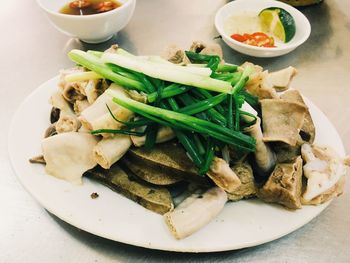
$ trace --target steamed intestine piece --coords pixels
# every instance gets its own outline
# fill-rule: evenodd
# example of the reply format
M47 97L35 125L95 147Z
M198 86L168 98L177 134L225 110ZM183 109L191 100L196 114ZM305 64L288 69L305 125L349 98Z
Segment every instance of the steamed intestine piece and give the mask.
M98 140L95 136L85 133L69 132L67 133L62 133L51 137L45 138L42 142L42 150L46 165L45 169L47 173L58 178L77 184L83 183L81 179L84 172L92 168L97 164L93 157L93 150Z
M178 206L172 211L164 214L165 221L174 237L178 239L182 239L192 234L200 229L206 225L217 216L224 207L224 206L227 201L227 195L225 191L218 187L215 187L208 190L202 194L193 194L185 200Z
M60 71L60 78L58 84L59 87L62 95L66 100L72 103L73 103L77 100L82 100L86 98L85 92L85 88L88 82L87 81L67 82L65 78L66 78L67 75L74 74L82 72L85 72L85 68L81 67L73 67L75 68L65 69Z
M74 102L73 107L75 113L78 117L87 107L91 106L90 105L86 98L85 100L78 100Z
M75 132L78 131L81 126L81 124L77 117L76 116L72 114L68 114L64 112L62 112L61 111L59 120L55 123L56 132L59 133Z
M66 83L62 91L62 96L68 101L72 103L73 103L78 100L82 100L86 99L85 90L85 88L88 82L86 81L80 81L78 82L74 82Z
M216 43L205 43L201 41L194 41L191 46L190 49L190 51L204 55L214 55L219 56L220 60L223 60L223 53L222 49L220 45Z
M108 88L108 85L106 81L102 79L92 79L87 82L87 85L86 85L84 90L88 103L91 104Z
M251 136L255 138L256 142L256 149L254 154L255 158L255 161L259 169L264 173L266 173L270 171L275 167L276 163L276 156L274 152L273 152L268 144L263 141L263 134L261 128L261 120L258 116L256 121L257 122L253 125L249 127L244 130L246 132Z
M74 112L72 108L68 102L68 101L65 100L60 91L58 91L51 95L49 102L53 107L60 109L61 112L65 112L67 113L74 114Z
M125 108L120 106L112 101L112 96L105 91L102 95L98 97L96 101L82 112L79 118L82 123L84 127L90 130L107 129L120 129L123 125L122 123L115 120L111 115L106 105L108 106L113 114L118 120L123 121L127 121L133 116L133 112L132 112ZM113 84L107 89L113 91L114 96L128 97L126 91L121 87L115 84ZM103 135L108 137L107 133Z
M232 170L227 162L221 158L217 157L214 157L210 168L208 172L207 173L208 177L213 180L213 181L216 185L224 190L229 193L231 193L241 185L241 181L240 180L233 170Z
M131 145L131 141L129 135L117 134L110 138L104 138L94 147L93 152L94 159L102 168L108 169L124 155L127 151Z
M316 146L318 145L303 144L301 148L302 156L306 164L304 166L304 175L307 179L307 185L302 197L302 202L305 204L318 204L327 201L333 197L341 194L344 186L344 178L347 172L346 166L347 162L342 159L335 151L335 150L328 146L326 147Z
M58 86L62 92L64 88L67 83L67 81L65 79L66 76L72 74L83 72L85 72L86 71L84 67L81 67L77 66L72 68L60 70L60 74L59 79Z
M112 111L117 108L119 106L112 101L112 97L105 92L104 92L98 99L81 113L80 119L82 119L82 121L83 125L89 127L90 129L92 128L90 124L92 121L108 113L107 104L111 111Z
M74 68L68 69L60 71L60 79L58 84L62 93L63 97L68 101L72 103L82 100L87 100L91 104L109 87L105 79L92 79L86 80L86 79L78 81L71 81L69 77L71 75L79 75L79 73L86 72L84 68L78 67Z
M62 95L60 91L56 91L50 98L50 104L55 108L59 109L60 111L59 118L55 124L55 131L58 133L70 132L74 132L78 130L80 128L81 124L77 117L72 109L71 105L65 99Z
M177 64L185 65L192 64L190 60L186 55L185 51L183 49L176 45L173 44L168 46L161 52L161 57L166 60L172 63ZM215 55L220 57L221 61L221 63L224 63L223 58L223 53L222 49L219 44L213 43L208 43L208 44L201 41L194 41L189 49L189 51L197 53L204 55Z
M168 46L161 52L161 58L162 58L172 63L177 64L187 64L191 63L189 59L187 57L185 53L179 46L173 44Z

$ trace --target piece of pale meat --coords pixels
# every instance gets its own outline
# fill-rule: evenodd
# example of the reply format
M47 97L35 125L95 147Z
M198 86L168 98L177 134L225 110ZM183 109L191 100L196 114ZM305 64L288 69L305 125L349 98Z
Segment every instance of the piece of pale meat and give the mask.
M176 64L180 64L184 63L186 64L190 63L190 62L186 56L185 52L178 46L173 44L166 47L161 53L161 57L166 60L172 63Z
M98 141L95 136L87 133L69 132L59 134L46 138L42 142L42 150L46 165L45 169L47 173L58 178L77 184L82 184L82 177L83 173L92 168L97 164L93 157L93 149L97 142Z
M304 175L307 179L306 189L302 196L302 202L305 204L319 204L327 201L336 196L340 195L343 191L344 184L347 171L346 166L346 162L337 154L335 150L328 146L324 147L315 145L303 144L301 150L302 156L305 162L304 169Z
M102 167L105 169L108 169L124 155L131 146L131 141L129 135L116 134L112 137L108 138L104 138L100 141L97 144L94 148L93 151L94 160Z
M267 143L263 141L263 134L261 128L261 121L259 117L258 117L254 125L250 126L243 131L247 133L254 138L255 138L256 142L256 149L254 153L255 161L257 166L261 171L262 173L266 173L271 171L274 167L276 164L276 158L275 154Z
M234 192L241 184L240 180L233 170L232 170L227 162L221 158L217 157L214 157L213 161L209 170L207 173L208 177L213 180L213 181L217 186L230 193Z
M124 124L115 120L108 110L107 105L113 114L115 118L121 121L127 121L133 116L133 112L113 102L113 98L107 91L111 92L115 97L129 97L124 88L121 87L115 84L111 84L108 90L96 99L96 101L87 108L81 113L79 118L82 124L85 128L89 130L108 129L120 129ZM105 137L111 137L110 133L101 133Z
M218 215L224 207L224 206L227 201L227 195L225 191L218 187L215 187L208 190L202 194L194 194L186 199L181 203L172 211L165 214L164 215L165 222L176 239L182 239L192 234L200 229L206 225Z
M297 73L297 71L294 67L290 66L286 68L281 70L269 73L268 74L267 79L268 81L273 87L275 89L278 91L283 91L288 89L291 82L294 77Z

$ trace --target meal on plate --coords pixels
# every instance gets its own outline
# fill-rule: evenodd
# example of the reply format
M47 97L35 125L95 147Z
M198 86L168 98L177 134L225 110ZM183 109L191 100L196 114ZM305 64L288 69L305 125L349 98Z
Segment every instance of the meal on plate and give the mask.
M293 17L289 12L282 8L274 7L269 7L260 11L258 15L246 13L229 17L225 23L225 31L235 40L250 45L260 47L267 47L271 48L276 47L275 38L282 43L287 43L294 37L296 30L295 22Z
M52 106L49 126L42 141L42 155L30 161L44 163L47 174L81 185L83 176L96 180L146 208L162 215L171 233L178 239L187 237L207 224L217 216L228 201L238 201L242 199L257 198L270 203L277 203L289 209L298 209L305 205L317 205L328 201L342 193L346 174L346 165L350 165L350 157L340 157L331 147L314 144L316 133L312 118L300 92L288 87L297 71L292 66L275 72L269 72L261 67L247 62L239 66L225 62L220 46L194 42L187 52L175 46L170 46L159 56L136 56L115 45L104 52L73 50L67 55L78 66L61 71L57 91L49 98Z

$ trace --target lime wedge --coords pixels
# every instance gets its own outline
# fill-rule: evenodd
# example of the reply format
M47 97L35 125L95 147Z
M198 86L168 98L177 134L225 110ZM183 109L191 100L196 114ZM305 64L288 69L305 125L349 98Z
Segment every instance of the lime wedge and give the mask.
M285 43L289 42L294 36L296 31L295 21L291 14L285 10L281 8L275 7L271 7L262 10L259 14L259 18L263 33L264 32L269 33L273 35L280 40Z

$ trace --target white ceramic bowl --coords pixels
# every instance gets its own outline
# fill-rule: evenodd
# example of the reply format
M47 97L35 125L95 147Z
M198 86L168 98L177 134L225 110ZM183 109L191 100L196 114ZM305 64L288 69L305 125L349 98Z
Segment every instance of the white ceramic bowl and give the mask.
M59 13L59 10L67 3L73 0L37 0L37 2L41 8L45 11L52 24L60 31L72 37L76 37L85 42L92 43L97 43L105 41L112 37L114 33L118 32L126 26L131 18L135 8L136 0L118 0L122 5L114 10L99 14L80 16L70 15Z
M225 5L218 10L215 17L215 25L217 30L221 35L224 42L233 49L244 54L256 57L274 57L283 55L289 53L307 40L311 31L311 27L307 18L299 11L293 7L282 2L270 0L236 0ZM296 32L294 37L287 43L278 43L275 48L259 47L253 46L242 43L231 38L230 35L236 32L225 32L224 27L226 21L232 16L241 15L245 13L254 14L258 15L261 10L268 7L279 7L284 9L292 15L295 21L296 27Z

